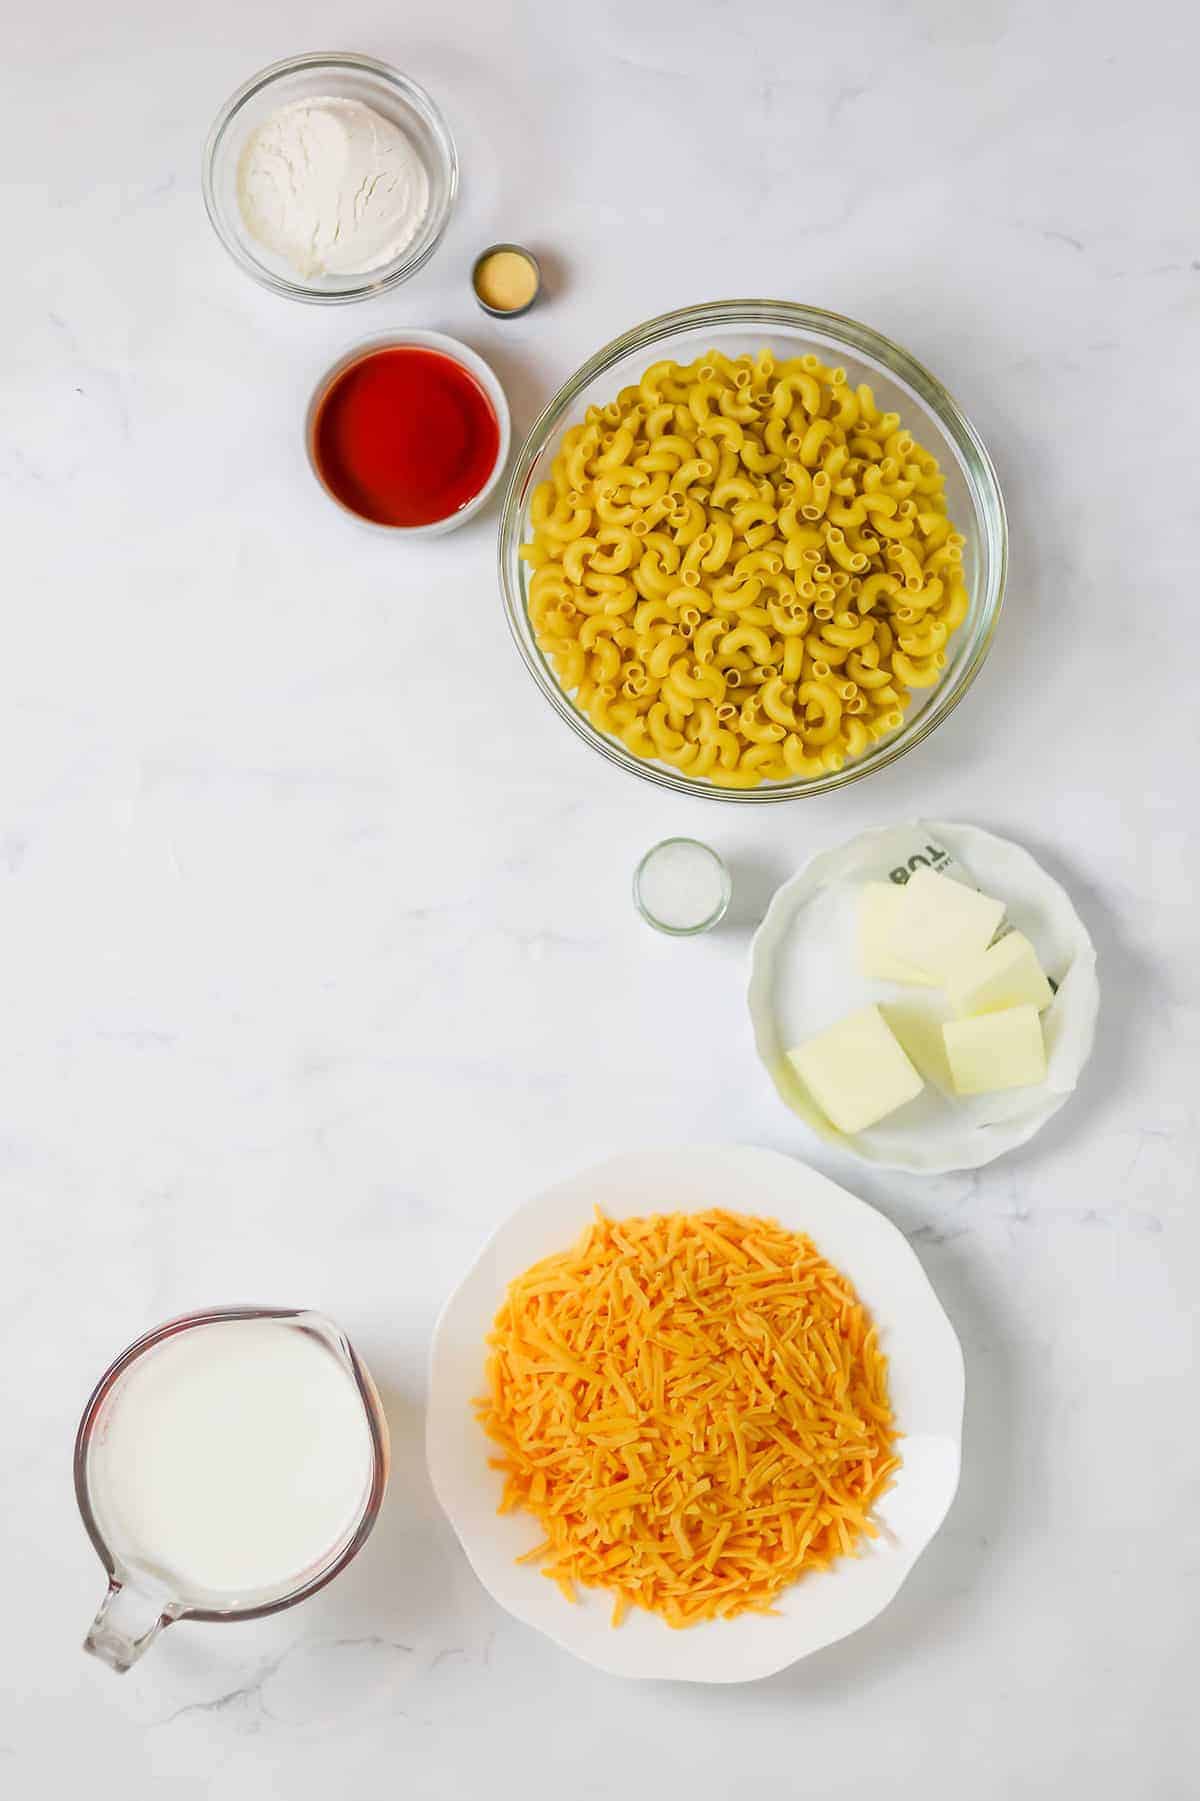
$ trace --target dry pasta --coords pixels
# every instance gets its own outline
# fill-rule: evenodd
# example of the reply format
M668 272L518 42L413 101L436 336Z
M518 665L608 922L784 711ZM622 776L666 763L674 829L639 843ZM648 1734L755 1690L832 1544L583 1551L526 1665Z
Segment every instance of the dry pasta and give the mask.
M914 689L936 685L946 664L946 644L969 610L962 561L964 541L947 516L940 465L863 386L810 355L779 362L766 350L732 359L713 349L689 366L663 361L566 432L550 474L530 499L531 536L519 553L530 567L527 605L536 640L561 686L593 723L639 757L656 759L720 786L741 787L835 771L901 725Z
M898 1466L884 1360L872 1325L848 1281L803 1237L768 1221L716 1210L613 1221L599 1214L572 1249L536 1264L511 1284L489 1340L488 1393L477 1403L480 1420L505 1454L494 1462L507 1475L500 1512L523 1506L536 1517L545 1537L519 1561L538 1562L572 1601L576 1583L613 1591L615 1625L631 1603L656 1612L675 1628L750 1611L769 1612L781 1588L855 1550L862 1536L877 1534L870 1511Z

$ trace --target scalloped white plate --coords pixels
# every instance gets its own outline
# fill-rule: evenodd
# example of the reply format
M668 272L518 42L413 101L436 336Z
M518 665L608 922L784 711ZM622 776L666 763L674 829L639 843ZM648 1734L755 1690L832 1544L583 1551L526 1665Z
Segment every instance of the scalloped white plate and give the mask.
M1030 1139L1072 1094L1093 1048L1099 1002L1095 947L1064 889L1020 846L970 825L919 820L869 831L812 859L776 892L753 941L748 999L758 1053L784 1103L817 1135L859 1160L889 1168L929 1174L978 1167ZM860 975L857 958L857 895L862 885L923 862L936 867L947 852L955 872L1006 903L1008 920L1030 938L1058 992L1043 1017L1047 1051L1047 1079L1036 1087L963 1098L952 1091L939 1027L953 1015L941 991L870 980ZM924 1093L876 1126L849 1138L836 1130L811 1100L786 1058L787 1050L870 1001L878 1003L927 1083Z
M816 1172L776 1152L746 1147L717 1147L623 1155L557 1185L525 1203L499 1229L448 1301L435 1329L431 1350L427 1456L433 1487L482 1583L509 1612L588 1663L619 1676L725 1683L763 1678L867 1625L892 1599L949 1510L959 1480L965 1372L960 1344L915 1254L889 1219ZM532 1263L570 1245L599 1205L617 1217L660 1211L696 1211L715 1206L774 1218L789 1229L810 1234L820 1250L849 1277L878 1325L889 1363L892 1402L900 1430L902 1465L876 1512L884 1531L857 1559L846 1559L787 1588L779 1599L780 1617L747 1616L674 1631L658 1618L634 1608L619 1629L610 1627L610 1597L587 1590L573 1607L537 1569L514 1561L541 1540L536 1521L525 1512L497 1516L503 1478L487 1464L493 1448L472 1414L472 1400L484 1387L485 1340L508 1283Z

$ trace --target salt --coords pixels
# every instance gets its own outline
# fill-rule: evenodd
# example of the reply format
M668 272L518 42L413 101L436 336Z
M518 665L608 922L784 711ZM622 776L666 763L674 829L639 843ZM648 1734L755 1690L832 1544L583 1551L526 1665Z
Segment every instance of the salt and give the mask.
M727 909L731 891L728 874L721 859L706 845L691 839L674 837L652 848L639 865L635 878L635 902L648 923L665 932L682 934L701 931L716 924Z

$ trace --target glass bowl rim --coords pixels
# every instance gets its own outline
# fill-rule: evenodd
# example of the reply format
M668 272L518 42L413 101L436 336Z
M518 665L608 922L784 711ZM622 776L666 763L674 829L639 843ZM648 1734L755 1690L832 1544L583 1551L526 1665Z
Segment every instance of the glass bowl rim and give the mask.
M221 106L209 131L202 151L201 182L204 207L216 236L238 267L270 291L308 304L333 305L350 303L390 290L411 278L427 263L441 243L454 210L459 182L459 164L455 141L441 109L422 85L388 62L355 52L317 52L285 58L263 67L241 84ZM223 224L215 194L215 165L225 135L248 101L282 78L320 68L356 71L379 79L397 91L406 103L425 118L437 145L446 181L445 195L428 240L416 255L403 254L382 275L376 270L352 287L332 293L316 289L301 280L279 275L254 256Z
M627 330L597 350L561 385L531 425L516 455L504 494L498 537L498 574L507 621L520 656L539 689L580 738L615 765L661 787L694 797L738 804L761 805L827 793L884 769L921 743L947 718L971 687L988 655L1004 601L1008 558L1007 516L997 473L980 435L946 387L915 357L882 334L850 317L797 302L743 298L706 302L660 314ZM534 465L568 408L590 383L626 356L682 332L718 326L741 328L783 326L829 338L879 364L910 387L930 409L960 457L985 551L987 586L982 598L980 624L973 650L951 685L941 684L906 735L904 728L843 768L814 779L799 777L750 789L726 789L636 756L585 719L547 670L522 628L528 625L517 562L525 487Z

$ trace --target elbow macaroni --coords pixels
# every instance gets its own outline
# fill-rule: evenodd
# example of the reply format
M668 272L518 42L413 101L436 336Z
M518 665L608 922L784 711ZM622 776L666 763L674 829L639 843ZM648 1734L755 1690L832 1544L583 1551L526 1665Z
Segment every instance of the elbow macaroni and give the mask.
M946 514L941 470L891 413L881 413L870 390L808 355L779 363L765 350L734 359L712 350L688 367L664 360L566 433L550 474L530 502L528 612L537 643L563 689L595 725L641 757L657 759L720 786L741 787L835 771L901 725L914 688L936 684L946 663L946 645L969 611L960 537Z

